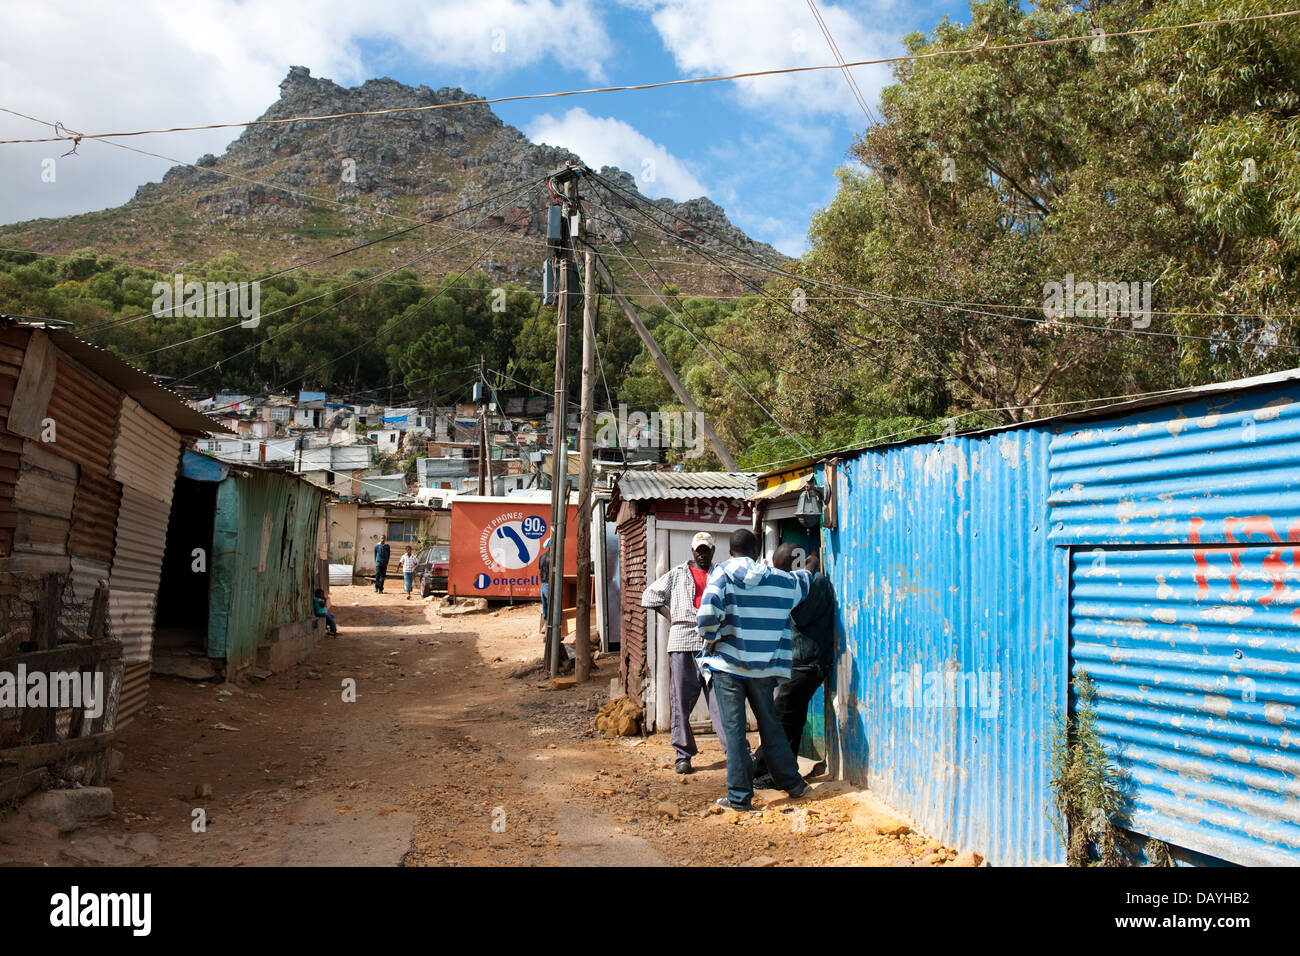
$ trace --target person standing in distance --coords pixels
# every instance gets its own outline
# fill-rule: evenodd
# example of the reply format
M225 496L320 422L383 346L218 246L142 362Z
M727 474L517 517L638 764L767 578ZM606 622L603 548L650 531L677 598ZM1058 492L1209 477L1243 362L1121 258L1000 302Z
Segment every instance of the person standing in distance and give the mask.
M548 620L550 582L549 578L551 567L550 540L548 536L542 544L542 550L538 562L538 570L540 586L542 623L541 630L546 632Z
M399 561L404 580L404 587L406 599L410 599L415 573L418 567L418 559L409 545Z
M385 536L381 535L378 544L374 547L375 570L375 591L382 594L390 557L390 547Z

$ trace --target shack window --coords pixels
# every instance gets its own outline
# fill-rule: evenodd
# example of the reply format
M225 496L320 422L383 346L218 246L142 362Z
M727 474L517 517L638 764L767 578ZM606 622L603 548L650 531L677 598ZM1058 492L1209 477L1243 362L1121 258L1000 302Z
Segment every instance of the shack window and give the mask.
M417 542L419 534L419 521L388 521L388 537L391 542L412 543Z

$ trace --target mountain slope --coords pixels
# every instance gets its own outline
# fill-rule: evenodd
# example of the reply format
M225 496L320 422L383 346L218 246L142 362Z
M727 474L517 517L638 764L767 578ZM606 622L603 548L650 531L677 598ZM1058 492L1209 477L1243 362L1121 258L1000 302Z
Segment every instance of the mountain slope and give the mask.
M389 269L409 262L425 279L461 270L483 253L478 267L499 279L539 283L548 195L542 177L578 157L563 148L535 144L480 103L445 109L247 127L219 158L208 154L191 166L173 166L159 183L146 184L122 207L59 219L31 221L0 228L1 242L52 254L90 247L100 254L169 271L233 249L253 271L270 271L303 262L438 216L442 221L314 268L328 271L372 267ZM722 209L704 197L680 204L664 198L652 202L674 237L663 238L600 189L587 185L584 193L635 225L608 216L590 224L599 241L616 243L632 254L631 240L646 257L676 261L653 263L662 277L689 292L738 293L746 287L690 247L693 242L734 257L737 246L773 262L784 259L769 246L754 242L730 223ZM273 119L464 102L476 98L458 89L413 88L388 79L374 79L350 90L295 66L280 85L281 97L260 118ZM608 166L599 174L642 200L631 175ZM611 251L611 266L619 274L617 257Z

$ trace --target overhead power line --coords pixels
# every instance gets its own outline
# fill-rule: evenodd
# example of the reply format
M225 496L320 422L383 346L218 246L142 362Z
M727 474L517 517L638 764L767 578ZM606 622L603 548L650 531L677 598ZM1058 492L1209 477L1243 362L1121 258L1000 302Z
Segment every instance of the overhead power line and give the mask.
M946 417L941 421L953 423L974 416L1006 411L1032 411L1039 408L1056 408L1079 405L1086 406L1077 410L1077 414L1084 414L1120 402L1145 398L1177 395L1186 389L1178 388L1124 394L1088 399L1038 403L1037 405L1009 405L985 409L974 409ZM811 457L819 459L845 452L868 450L901 439L925 433L934 434L935 421L929 421L914 427L862 442L857 442L817 451L811 456L795 456L749 465L751 470L765 471L784 465L807 460ZM1055 415L1074 414L1076 412L1056 412L1049 415L1024 420L1007 427L1021 428Z
M305 323L312 321L326 313L327 310L323 309L314 315L306 318L301 322L297 323L288 323L274 333L250 345L231 355L218 360L206 367L190 373L178 380L178 383L183 382L203 373L219 367L223 362L228 362L240 357L248 352L261 347L270 341L290 332L300 330ZM450 242L436 250L428 250L409 262L403 264L390 271L388 274L408 268L421 258L441 252L448 251L450 248L467 243L470 239L462 239L458 241ZM504 197L503 206L508 204L513 201L516 201L516 196L522 191L533 187L537 183L529 183ZM355 297L365 289L353 293L336 303L333 303L336 305ZM493 246L489 245L474 261L471 265L476 264ZM215 333L209 332L177 344L182 344L202 338ZM214 330L217 332L228 331L239 326L238 322L235 324L222 329ZM368 281L364 279L343 288L348 288ZM503 197L499 194L492 198L500 199ZM475 238L479 238L477 234L470 234ZM421 307L431 300L426 300L426 302L421 304ZM378 336L367 341L374 341ZM296 303L293 307L304 303ZM440 295L441 291L445 291L445 288L438 293ZM280 312L286 310L276 310ZM151 353L141 353L145 355ZM303 300L307 302L312 300ZM157 352L162 350L153 350ZM488 217L484 216L484 220ZM460 275L464 275L463 271ZM336 292L341 290L333 290ZM437 298L436 294L433 298ZM312 298L320 298L318 296ZM346 354L352 354L351 352Z
M829 28L816 5L815 0L807 0L807 4L836 60L842 65L842 72L853 97L871 125L875 127L878 123L849 68L843 65L845 61L831 33Z
M501 239L499 234L488 247L477 254L471 262L455 276L445 282L438 291L384 327L372 337L343 353L328 359L309 368L299 375L277 384L276 389L280 389L291 383L301 381L311 374L355 353L368 345L372 344L428 306L451 288L488 254Z
M476 207L478 203L437 216L427 220L386 211L372 207L359 207L349 202L316 195L275 183L220 169L216 167L202 167L188 161L105 139L96 139L101 143L203 172L254 185L258 185L299 198L348 210L414 224L414 228L425 226L452 232L462 232L451 227L439 225L440 221ZM0 107L0 111L55 129L68 129L62 124L42 119L5 107ZM545 247L545 242L512 235L511 241L522 242L535 247ZM331 256L327 256L281 270L281 274L305 267ZM412 230L404 230L393 235L397 236ZM390 236L373 241L381 242Z
M487 98L473 98L455 102L316 115L305 115L244 121L89 134L73 132L42 138L0 140L0 145L64 141L76 144L86 139L99 140L159 134L337 120L350 118L433 111L508 102L559 98L601 93L637 91L795 74L959 56L967 56L1079 42L1094 42L1096 34L1084 34L989 45L984 42L968 48L937 50L921 53L809 66L789 67L645 83ZM1112 38L1147 35L1189 29L1292 17L1300 14L1298 9L1269 13L1211 19L1110 32L1106 35Z
M694 222L690 222L692 227L735 249L748 258L742 259L723 253L712 253L703 246L681 236L675 240L707 254L712 254L798 282L814 284L839 291L848 292L883 302L932 308L1007 321L1026 322L1049 328L1071 328L1103 334L1129 335L1199 341L1222 345L1233 344L1256 348L1300 351L1300 346L1247 339L1145 329L1064 322L1058 319L1039 318L988 311L988 307L978 308L955 302L902 296L854 287L792 272L767 262L752 252ZM640 200L608 180L595 176L601 184L634 202ZM650 211L663 214L662 208L641 203L647 218L651 218ZM667 213L679 222L689 222L673 214ZM672 232L660 224L659 228L670 236ZM1001 308L1027 308L1023 306L997 306ZM1233 318L1233 314L1225 313L1222 317Z
M335 295L345 290L365 285L372 280L395 274L414 265L421 260L482 237L471 233L471 237L451 242L436 249L425 250L414 258L374 277L365 277L340 288L330 290L261 315L259 319L291 311L316 300ZM196 336L128 357L130 361L174 348L214 335L240 328L243 322L236 322L228 326L205 332ZM282 334L300 327L301 323L293 323L230 357L218 361L226 361L260 346ZM536 183L529 183L504 197L504 204L509 205L519 193L532 187ZM349 300L366 290L361 289L332 304L337 305ZM304 323L313 320L327 311L323 309L315 315L303 319ZM203 369L198 373L193 373L178 381L182 381L209 369ZM502 199L498 193L494 199ZM141 319L154 313L146 313ZM486 221L486 216L480 222Z
M682 320L672 308L663 300L662 296L658 296L659 302L676 320L679 324L704 352L745 395L788 437L798 445L811 453L798 436L792 432L736 377L722 360L718 358ZM630 261L624 259L629 268L650 292L655 292L650 285Z

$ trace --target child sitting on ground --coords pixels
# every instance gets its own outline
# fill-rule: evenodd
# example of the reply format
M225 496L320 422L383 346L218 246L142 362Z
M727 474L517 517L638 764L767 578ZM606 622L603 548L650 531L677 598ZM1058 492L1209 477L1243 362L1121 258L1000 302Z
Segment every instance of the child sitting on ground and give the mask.
M314 608L315 616L325 618L329 637L334 638L338 636L337 626L333 615L327 611L325 596L323 590L318 588L314 593Z

